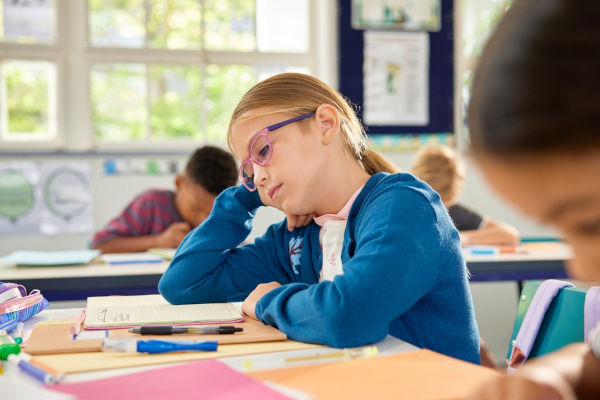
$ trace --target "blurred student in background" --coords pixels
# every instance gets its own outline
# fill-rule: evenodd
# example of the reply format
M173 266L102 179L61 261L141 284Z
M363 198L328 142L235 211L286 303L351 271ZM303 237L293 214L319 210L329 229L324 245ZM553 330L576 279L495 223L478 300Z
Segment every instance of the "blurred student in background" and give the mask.
M468 116L472 151L483 172L497 191L524 212L559 229L572 247L575 258L566 265L571 276L578 280L600 281L600 2L565 0L515 0L486 45L475 74ZM474 398L499 399L600 399L600 327L596 326L588 335L588 342L569 345L549 355L527 361L516 373L503 376L487 384L474 394Z
M412 167L412 173L429 184L440 196L460 234L462 246L475 244L488 245L516 244L520 241L518 229L510 225L479 214L456 202L463 188L465 177L465 168L464 163L450 146L428 146L421 149L415 157Z
M237 168L235 160L229 152L213 146L205 146L196 150L190 158L183 173L175 176L175 191L163 189L150 189L140 194L115 218L109 222L105 228L95 234L91 243L91 248L100 249L103 253L134 252L145 251L151 248L176 248L190 230L196 227L210 214L216 196L228 187L233 186L237 183Z

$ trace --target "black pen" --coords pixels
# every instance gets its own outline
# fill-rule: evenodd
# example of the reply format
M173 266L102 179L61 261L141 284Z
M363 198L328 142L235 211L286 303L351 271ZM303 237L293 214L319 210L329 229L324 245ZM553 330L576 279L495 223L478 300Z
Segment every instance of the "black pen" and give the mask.
M169 326L145 326L130 328L128 332L144 335L169 335L183 333L206 334L232 334L236 332L242 332L244 328L226 325L224 326L209 326L191 327Z

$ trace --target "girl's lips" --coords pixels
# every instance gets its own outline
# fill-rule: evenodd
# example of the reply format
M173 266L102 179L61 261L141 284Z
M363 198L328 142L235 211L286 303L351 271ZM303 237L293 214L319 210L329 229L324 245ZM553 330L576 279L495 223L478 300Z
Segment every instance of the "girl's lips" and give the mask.
M281 187L281 184L276 186L268 190L268 195L271 200L274 200L274 198L277 194L279 191Z

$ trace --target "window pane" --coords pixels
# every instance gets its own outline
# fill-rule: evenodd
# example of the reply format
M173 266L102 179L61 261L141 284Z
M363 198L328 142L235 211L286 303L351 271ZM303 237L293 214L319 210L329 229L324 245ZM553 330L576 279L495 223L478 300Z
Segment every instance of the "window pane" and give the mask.
M2 137L7 140L23 140L48 139L56 136L56 68L54 64L48 62L14 61L8 61L1 64L2 88L1 90L3 97L0 101L2 105Z
M39 0L35 1L0 1L0 14L2 17L0 21L0 40L12 42L27 43L51 43L55 41L55 0Z
M463 54L467 56L479 55L487 38L506 10L512 2L512 0L467 0L462 7L462 40Z
M145 9L143 0L89 0L88 4L89 8L90 45L94 46L117 47L143 47L145 43Z
M307 52L309 48L309 7L308 0L256 0L257 49L261 52Z
M147 129L146 80L146 67L141 64L95 64L90 75L94 133L97 138L107 141L139 140L145 138Z
M153 138L162 139L187 138L201 139L201 73L198 67L151 66L150 71L150 86L151 108L150 124Z
M238 51L251 51L256 49L256 41L254 32L255 10L253 0L232 0L228 1L218 0L205 0L205 38L204 45L207 50Z
M257 82L256 76L251 67L247 66L223 66L209 65L207 68L207 75L205 82L207 97L204 106L207 117L206 136L207 140L226 142L226 137L227 129L232 112L244 93Z
M163 0L150 2L150 12L148 26L148 39L149 47L175 49L195 49L201 47L201 4L200 0Z

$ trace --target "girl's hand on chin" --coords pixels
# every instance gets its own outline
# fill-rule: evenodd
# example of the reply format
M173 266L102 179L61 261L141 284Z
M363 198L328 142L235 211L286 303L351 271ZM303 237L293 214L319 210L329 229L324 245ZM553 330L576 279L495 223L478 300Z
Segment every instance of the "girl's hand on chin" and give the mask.
M292 214L288 213L283 210L270 199L261 192L258 193L264 206L268 206L276 208L284 213L287 217L288 229L291 232L296 228L309 225L313 220L313 213L307 214Z
M286 213L288 228L290 232L299 227L306 226L313 221L313 213L300 215L294 214L288 214Z

